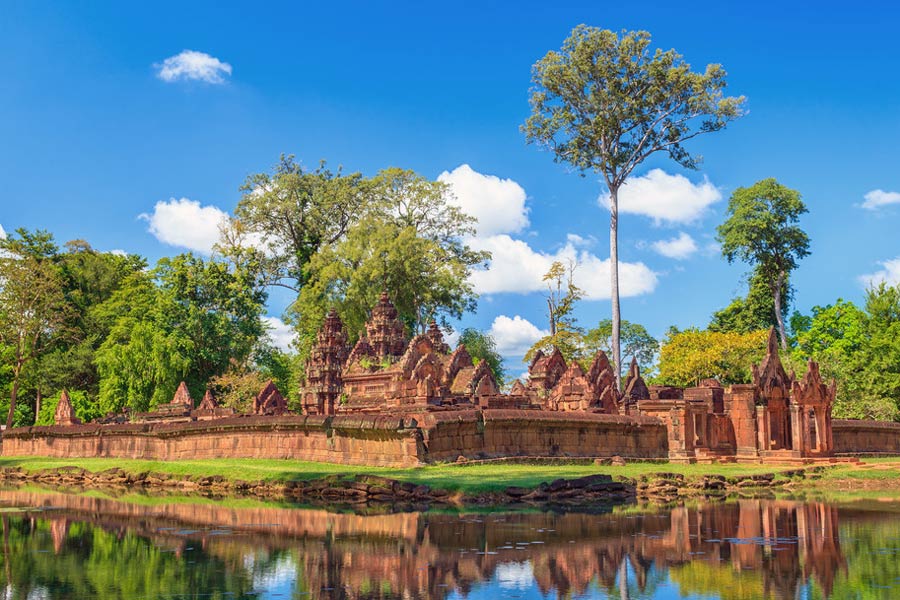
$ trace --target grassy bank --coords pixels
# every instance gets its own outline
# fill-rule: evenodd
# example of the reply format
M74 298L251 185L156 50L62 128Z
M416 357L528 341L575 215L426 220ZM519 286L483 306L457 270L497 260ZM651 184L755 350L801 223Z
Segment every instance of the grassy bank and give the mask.
M797 468L785 466L728 464L700 465L633 463L621 467L563 463L545 464L519 464L504 462L465 464L445 464L413 468L380 468L285 460L243 459L160 461L90 458L86 459L62 459L38 457L0 457L0 468L17 467L32 471L72 466L97 472L116 467L132 473L152 472L191 477L220 476L230 480L267 481L309 480L337 474L372 474L429 486L433 488L472 493L504 490L508 486L532 487L559 478L575 478L598 473L635 478L662 471L683 474L687 479L714 474L732 477L777 472ZM868 459L862 467L855 465L840 465L828 468L814 486L851 487L855 485L886 487L900 487L900 459Z

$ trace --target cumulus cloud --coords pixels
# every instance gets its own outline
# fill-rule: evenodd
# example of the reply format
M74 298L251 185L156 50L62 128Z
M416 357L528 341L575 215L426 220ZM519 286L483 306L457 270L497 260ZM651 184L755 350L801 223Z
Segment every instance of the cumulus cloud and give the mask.
M654 242L651 246L656 252L664 256L678 260L683 260L688 258L694 254L698 249L696 242L690 235L681 231L677 237L666 240L661 240Z
M184 50L178 54L165 59L162 63L155 64L158 78L166 82L173 82L181 80L195 80L213 84L221 84L225 82L225 76L230 76L232 72L232 66L206 53L192 50Z
M619 191L619 212L646 216L652 218L657 225L663 224L690 223L699 219L710 205L722 199L721 192L705 177L701 183L695 184L681 174L671 175L660 169L654 169L642 176L629 178ZM609 197L602 193L598 200L599 205L609 208Z
M878 189L869 192L864 195L864 201L861 205L862 208L869 210L876 210L885 206L896 204L900 204L900 192L890 192Z
M282 351L287 352L291 350L291 344L295 338L295 333L292 327L285 323L277 317L270 316L266 316L261 317L274 346Z
M895 285L900 284L900 257L878 263L884 268L873 273L860 276L859 279L864 286L868 287L873 287L883 283L890 285Z
M545 290L547 284L541 279L555 260L567 264L571 261L576 261L575 283L584 290L588 300L601 300L611 298L610 273L610 260L600 258L586 250L577 248L571 241L555 252L549 253L534 250L524 241L514 239L507 235L498 235L470 240L470 244L476 249L490 251L492 255L489 268L472 272L471 280L477 292L483 294L507 292L526 293ZM652 292L657 285L657 275L643 263L619 262L620 296L627 297Z
M7 235L1 224L0 227L0 239L6 239Z
M505 315L499 315L494 320L488 332L496 343L498 352L506 359L521 359L532 345L545 336L549 335L549 331L540 329L529 321L517 315L511 318Z
M178 199L172 198L170 200L157 202L152 213L144 213L138 216L149 223L148 231L160 241L167 244L185 248L205 254L210 254L214 244L219 240L219 227L230 218L227 213L212 205L202 206L199 202L185 198Z
M524 189L512 179L504 179L491 175L485 175L474 170L467 164L463 164L451 171L443 171L437 179L451 186L456 198L456 202L463 211L478 220L477 230L479 237L502 233L517 233L529 226L528 209L526 205L526 194Z
M478 173L466 163L451 171L444 171L437 179L451 184L460 207L478 219L477 234L466 241L473 249L491 251L492 257L488 268L472 272L471 281L478 294L489 294L505 292L524 293L545 290L546 284L541 280L554 261L577 262L576 283L585 290L587 299L604 299L610 297L610 262L599 258L587 250L596 240L571 233L567 234L565 246L554 252L535 251L528 243L511 235L520 232L529 225L526 191L515 181ZM656 274L641 263L620 263L620 292L622 296L632 296L652 291L656 284Z

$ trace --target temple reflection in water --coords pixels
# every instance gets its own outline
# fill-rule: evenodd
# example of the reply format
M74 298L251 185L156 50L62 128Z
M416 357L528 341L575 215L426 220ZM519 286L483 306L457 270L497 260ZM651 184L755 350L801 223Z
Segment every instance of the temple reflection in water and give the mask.
M499 597L529 590L551 597L657 598L664 588L675 588L682 594L726 598L796 598L803 588L816 591L812 597L832 597L837 578L847 582L848 566L838 531L842 510L852 523L874 523L887 517L876 511L849 511L821 503L751 500L651 511L630 508L607 514L532 512L473 514L406 513L357 515L252 503L246 507L226 507L219 503L169 503L148 506L102 498L34 492L0 492L4 505L55 508L3 515L6 597L32 597L67 598L76 590L102 585L91 572L105 557L123 579L106 583L111 589L92 589L99 596L111 598L149 592L136 583L124 589L129 569L141 570L158 569L160 579L153 584L174 595L183 589L241 597L398 598Z

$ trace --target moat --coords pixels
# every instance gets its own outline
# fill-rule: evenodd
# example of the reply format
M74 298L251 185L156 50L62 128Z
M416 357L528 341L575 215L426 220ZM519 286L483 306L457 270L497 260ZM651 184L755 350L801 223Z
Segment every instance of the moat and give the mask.
M895 598L900 596L900 500L866 500L842 503L742 498L665 507L637 504L569 509L535 508L527 510L481 509L394 512L388 505L339 512L285 503L240 499L63 493L34 486L0 489L3 564L0 574L4 598L354 598L642 598L647 599L692 598L750 599L759 598Z

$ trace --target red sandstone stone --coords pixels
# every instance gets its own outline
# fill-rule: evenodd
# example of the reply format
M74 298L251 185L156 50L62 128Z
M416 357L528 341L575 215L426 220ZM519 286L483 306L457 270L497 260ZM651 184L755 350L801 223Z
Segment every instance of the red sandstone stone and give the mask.
M60 398L55 411L54 418L55 424L65 426L81 424L81 422L75 415L74 409L71 403L70 397L67 391L63 390L60 395Z

